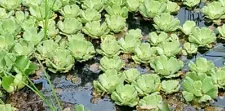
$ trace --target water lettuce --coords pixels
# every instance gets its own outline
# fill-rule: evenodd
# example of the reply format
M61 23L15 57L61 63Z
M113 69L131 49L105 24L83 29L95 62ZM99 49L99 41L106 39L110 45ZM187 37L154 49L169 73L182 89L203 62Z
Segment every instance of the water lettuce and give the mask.
M202 8L202 11L208 19L215 20L221 19L224 18L225 11L225 7L218 1L214 1L210 3L209 3L205 6Z
M126 0L126 3L128 8L130 12L134 12L138 11L139 7L142 3L143 0Z
M194 21L190 21L189 20L185 21L185 22L181 28L180 26L180 30L186 35L190 35L192 31L194 28L195 26L196 28L196 23Z
M135 29L137 30L131 29L133 30L129 30L128 33L127 32L124 38L120 38L118 41L119 44L124 54L125 53L131 53L135 51L135 48L141 44L141 40L142 36L141 31L140 29Z
M173 16L168 13L162 13L161 15L157 15L156 18L155 16L153 20L155 24L152 25L158 30L161 31L169 32L176 31L178 29L180 22L178 18L174 18L174 16Z
M159 49L158 51L160 55L161 54L165 55L169 57L170 56L174 56L180 52L182 48L180 46L180 42L176 40L171 40L173 41L165 41L158 45Z
M18 24L16 23L15 19L11 18L9 19L5 19L0 21L0 35L4 35L2 36L6 35L10 35L10 34L14 36L18 34L20 30L20 28Z
M97 11L93 9L87 8L89 9L83 10L81 11L80 16L80 21L83 23L88 23L94 21L100 21L101 17L101 14Z
M182 3L187 6L191 8L199 4L200 2L200 0L182 0Z
M188 65L191 71L193 71L199 73L205 73L209 74L215 71L215 66L213 62L206 59L202 57L198 57L198 59L197 57L195 63L191 61L190 62Z
M126 4L126 0L107 0L105 4L108 6L118 5L123 6L127 5Z
M19 7L22 2L22 0L1 0L0 2L0 6L6 9L6 10L10 10L8 11L13 10L19 8Z
M16 42L15 42L14 38L15 39L13 35L7 35L3 36L0 36L0 47L1 51L2 49L6 50L10 50Z
M69 50L60 48L56 48L58 49L55 49L51 52L49 52L46 59L45 60L46 65L49 71L51 71L53 73L58 73L56 72L65 73L71 70L74 65L75 61Z
M141 14L143 17L152 18L156 17L156 16L161 14L165 11L167 6L166 3L158 2L160 1L150 0L144 0L143 4L141 4L139 9Z
M100 64L100 69L104 71L110 70L114 70L119 71L125 66L124 62L121 60L119 56L114 56L113 58L109 58L105 56L102 58L101 57Z
M45 19L45 15L46 13L45 8L45 4L43 1L41 4L36 6L37 5L29 7L29 11L31 15L37 19L39 21L41 21ZM53 10L49 10L48 12L48 16L47 16L49 20L52 16L53 18L54 12L53 14Z
M27 40L19 39L21 40L17 43L15 45L13 49L13 52L18 55L25 55L30 56L32 53L34 49L34 44L31 42L25 41Z
M13 68L16 73L16 75L14 76L9 76L9 75L2 77L2 85L3 89L4 89L9 93L15 92L16 91L26 86L24 85L26 84L23 84L29 82L27 81L27 77L24 77L34 73L34 71L38 68L36 64L32 63L27 56L17 56L15 59L14 63L13 64Z
M163 80L162 83L161 87L163 92L165 92L167 94L171 94L179 91L180 85L179 81L177 80Z
M59 47L57 43L52 40L44 40L46 41L42 41L37 47L37 55L38 59L43 60L47 58L48 58L49 53L53 51L54 49Z
M119 5L111 5L113 6L109 6L105 7L105 9L108 14L108 15L113 16L111 15L116 15L126 18L128 18L128 11L127 7L123 7Z
M116 33L120 33L118 32L124 31L124 30L126 26L126 19L120 16L116 15L111 15L113 16L106 16L106 22L111 31L115 32Z
M63 33L68 34L74 34L78 32L78 31L82 29L82 24L78 19L74 18L66 18L62 21L59 21L57 24L58 27ZM71 25L72 24L74 25Z
M83 1L82 6L82 8L84 9L91 8L89 9L94 9L98 11L101 11L104 7L105 0L83 0L82 3Z
M180 6L175 2L168 1L167 4L167 6L165 12L170 13L176 13L180 10Z
M218 27L217 28L218 31L221 36L220 38L223 39L225 39L225 25L223 24L222 26Z
M121 51L120 52L120 47L114 36L110 35L106 35L102 41L101 45L100 43L100 48L102 49L97 49L97 51L98 53L108 57L113 57L119 55Z
M140 72L135 68L131 68L131 69L126 70L122 73L125 77L125 81L129 83L134 83L138 76L140 76Z
M101 24L100 21L91 21L93 22L89 22L83 27L82 31L86 34L90 36L91 38L95 39L99 38L104 35L108 33L110 31L105 22Z
M160 89L161 84L160 77L156 74L143 74L145 75L138 76L135 82L133 82L133 84L135 87L137 91L140 96L144 96L149 94L151 93L158 92Z
M167 57L164 55L162 55L157 57L153 60L154 61L150 63L151 66L155 71L157 73L161 76L167 78L177 77L181 75L177 73L184 65L184 63L180 60L177 59L173 57Z
M194 44L187 42L183 44L183 50L182 51L183 55L189 55L196 54L198 50L198 47Z
M117 87L117 86L122 84L124 80L124 78L121 74L120 76L117 71L113 70L107 70L107 71L99 76L97 80L94 80L93 85L96 91L102 93L100 92L105 93L111 94Z
M124 105L128 106L133 107L138 104L138 94L134 86L133 85L125 84L127 85L120 84L119 87L118 85L116 89L113 93L112 91L111 98L114 102L115 101L116 104L119 105Z
M95 52L95 50L93 44L90 42L89 41L80 39L81 40L75 39L71 39L73 40L70 40L68 44L68 48L71 52L71 53L75 60L79 61L80 62L86 61L94 56Z
M136 63L138 64L143 63L149 63L156 57L158 52L158 48L156 47L151 47L149 43L142 43L141 45L136 47L134 53L136 55L132 56L132 58L135 62Z
M164 41L165 41L170 37L166 34L168 33L162 32L161 31L158 35L156 32L152 32L148 34L148 41L149 41L151 45L156 46L160 44Z
M216 37L213 31L208 28L204 27L200 28L199 27L195 27L191 32L191 33L188 38L189 42L192 43L193 43L200 47L200 46L205 47L203 46L211 47L210 44L216 41Z
M167 105L164 101L163 103L163 97L162 99L161 95L157 92L146 96L141 99L140 100L137 107L138 111L140 110L141 111L141 110L156 111L168 111L170 110L168 104Z
M61 13L63 17L68 18L73 18L77 17L80 13L81 10L80 10L79 6L75 5L77 4L73 4L71 5L67 5L63 7L60 11L60 13Z
M44 31L42 31L38 32L37 29L38 28L32 28L25 30L23 34L23 39L34 44L34 45L38 45L42 40L44 37Z
M218 68L215 73L211 73L211 75L210 75L212 78L217 87L221 89L225 89L225 69L223 66L222 68Z
M203 73L200 73L190 72L188 73L187 73L182 83L183 90L182 94L186 101L189 102L194 101L200 103L209 101L215 99L217 97L218 89L214 83L212 78Z

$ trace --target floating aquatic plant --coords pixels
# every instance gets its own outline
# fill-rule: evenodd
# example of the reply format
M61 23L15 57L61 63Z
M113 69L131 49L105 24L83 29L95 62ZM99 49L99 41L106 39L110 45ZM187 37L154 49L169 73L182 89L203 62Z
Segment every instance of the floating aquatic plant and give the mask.
M192 29L191 33L188 38L189 42L195 44L199 47L212 47L211 44L216 41L216 37L213 31L212 31L208 28L204 27L200 28L198 27L196 27Z
M155 28L159 31L163 31L168 32L176 31L178 29L180 22L178 19L168 13L163 13L159 15L156 16L156 18L155 16L153 20L155 24L153 24Z
M182 86L184 91L182 92L185 99L188 102L194 101L200 103L209 101L215 99L217 95L218 91L217 87L216 86L213 82L213 79L205 74L204 73L200 73L190 72L188 73L187 73L182 83Z
M164 55L162 55L157 57L153 60L154 61L150 63L151 67L155 70L156 73L163 77L168 78L177 77L181 75L177 72L184 66L184 63L180 60L177 59L173 57L167 57Z
M114 102L118 105L126 105L132 107L133 107L138 104L138 94L134 86L133 85L125 84L127 85L119 84L121 85L117 86L116 90L113 92L112 93L111 97L113 101L116 101Z
M144 0L143 4L141 6L140 4L140 9L139 9L141 14L142 14L143 17L152 18L157 17L155 16L159 15L165 11L167 6L166 3L158 2L160 1L148 0Z

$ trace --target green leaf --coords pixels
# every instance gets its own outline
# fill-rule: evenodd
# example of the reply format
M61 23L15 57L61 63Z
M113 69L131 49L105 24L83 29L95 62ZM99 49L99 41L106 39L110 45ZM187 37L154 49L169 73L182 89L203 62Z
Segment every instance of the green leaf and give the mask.
M202 82L202 89L203 93L207 93L209 91L214 88L214 84L212 83L212 79L210 77L206 77Z
M10 76L4 76L2 79L2 85L3 89L5 89L8 93L9 91L9 93L14 91L15 89L11 86L12 82L13 84L14 78Z
M205 47L216 41L216 37L213 31L206 27L198 28L200 27L194 27L191 32L191 33L188 38L189 42L192 43L193 43L199 46L200 48L200 46Z
M206 95L202 96L199 100L199 102L206 102L210 100L212 100L212 99L209 95Z
M38 69L38 66L36 64L32 63L31 62L29 68L26 69L25 72L26 75L32 74L34 71Z
M75 106L75 111L91 111L83 106L85 105L80 104L76 105Z
M127 85L119 84L121 85L117 86L116 90L114 92L113 91L111 95L111 99L114 100L117 105L126 105L132 107L133 107L138 104L138 97L137 92L134 86L133 85L125 84Z
M107 70L107 71L99 76L97 81L94 81L94 86L95 90L97 90L99 92L109 93L109 94L115 90L117 86L124 82L124 76L118 74L116 70ZM113 80L115 81L110 81Z
M221 2L217 1L212 1L214 2L211 2L207 4L203 7L201 11L202 11L202 12L205 16L205 17L210 19L212 20L216 20L224 18L223 16L225 12L225 8Z
M176 31L179 27L180 22L178 18L176 18L168 13L163 13L159 15L157 15L157 16L153 18L153 20L155 24L152 25L159 31L171 32Z
M5 38L2 36L0 36L0 48L5 48L6 43L5 42Z
M223 26L217 27L217 29L219 33L222 37L219 38L225 39L225 24L221 25ZM224 0L223 1L225 2Z
M17 73L21 73L27 75L31 74L32 73L37 69L38 69L38 66L30 61L28 57L23 55L19 56L18 55L15 61L15 64L14 69Z
M194 95L192 93L185 91L182 92L182 93L186 101L190 102L191 101L194 99Z
M163 91L167 94L172 94L170 93L178 92L180 85L179 86L179 81L177 80L163 80L162 83L162 91Z
M15 108L12 107L11 104L0 104L0 107L1 111L15 111Z
M183 4L189 7L193 7L200 3L200 0L182 0Z
M168 103L167 103L163 101L162 100L161 104L158 105L158 106L160 110L161 111L170 111L170 109Z
M129 83L131 83L135 82L136 78L141 75L140 74L140 73L136 68L133 68L129 69L123 72L123 74L125 77L125 81Z
M29 67L29 58L27 56L21 55L22 56L17 56L15 63L16 67L16 70L17 68L19 72L16 72L19 73L23 73L25 72L20 72L21 71L25 71L23 70Z
M115 69L113 70L119 71L125 66L124 62L121 60L119 56L114 56L113 58L109 58L105 56L100 60L100 69L103 71L110 70Z
M23 79L23 75L21 74L16 74L14 77L14 83L16 84L20 83Z

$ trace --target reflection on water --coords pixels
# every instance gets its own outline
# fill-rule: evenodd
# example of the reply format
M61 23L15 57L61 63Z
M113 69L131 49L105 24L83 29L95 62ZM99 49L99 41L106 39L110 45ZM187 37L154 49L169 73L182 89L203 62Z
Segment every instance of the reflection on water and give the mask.
M212 105L218 107L225 108L225 98L223 97L217 97L217 99L215 103L212 103Z
M204 27L205 26L203 15L205 14L200 13L200 10L199 9L193 10L195 11L191 10L193 11L186 9L188 8L183 7L185 8L181 8L178 13L176 17L180 20L180 25L184 24L186 20L187 21L188 20L195 21L198 26L200 27ZM201 3L199 6L201 9L204 5L204 3Z
M102 111L103 108L104 110L105 111L115 111L116 109L115 105L111 102L110 103L110 99L106 99L108 98L98 100L96 104L94 104L90 102L92 98L91 91L92 93L92 88L89 86L85 87L76 87L78 88L70 87L66 87L68 88L61 87L62 89L62 91L58 94L60 98L63 102L75 104L82 104L86 107L90 109L92 110L90 111Z

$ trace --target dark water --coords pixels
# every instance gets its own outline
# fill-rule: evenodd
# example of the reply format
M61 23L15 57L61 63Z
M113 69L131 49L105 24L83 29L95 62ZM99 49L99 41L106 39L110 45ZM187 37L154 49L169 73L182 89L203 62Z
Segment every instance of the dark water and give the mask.
M90 109L92 111L132 111L133 109L134 108L124 107L120 107L116 106L113 102L110 101L109 97L106 97L102 99L98 100L96 104L91 103L92 97L92 81L96 79L99 75L98 73L94 73L88 70L87 65L93 64L88 62L86 67L85 65L80 64L76 64L75 69L76 70L72 72L69 74L73 76L77 76L82 79L76 83L76 84L66 79L66 75L51 75L53 84L55 87L57 91L59 97L61 101L67 104L82 104L86 107ZM202 56L208 59L213 61L217 67L219 67L224 66L224 62L225 48L222 43L217 43L215 47L211 50L203 54L199 53L194 57L190 59L183 58L186 63L184 70L188 70L187 65L190 61L194 61L197 57ZM138 15L129 14L129 18L127 21L129 30L130 29L134 29L139 28L143 31L143 35L147 35L149 32L154 30L151 20L147 21L142 20L138 19ZM183 8L179 11L179 12L176 17L180 19L181 25L187 20L194 20L201 27L206 26L203 16L201 13L193 11L188 11L187 9ZM50 92L50 88L46 81L42 79L35 81L43 84L43 90L42 90L46 97L52 97L52 93ZM216 102L212 103L212 106L218 107L225 108L225 99L222 97L218 97ZM192 107L188 106L189 107L184 107L183 111L194 111L196 110ZM145 68L139 66L138 68L143 74L147 71ZM98 62L98 59L95 59L94 62ZM203 3L199 6L202 7Z

